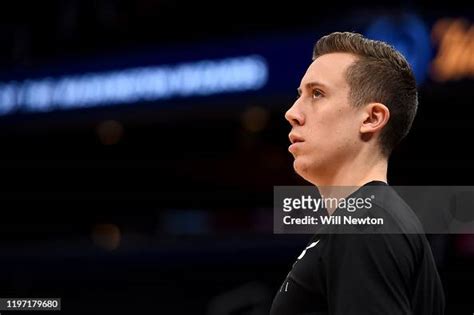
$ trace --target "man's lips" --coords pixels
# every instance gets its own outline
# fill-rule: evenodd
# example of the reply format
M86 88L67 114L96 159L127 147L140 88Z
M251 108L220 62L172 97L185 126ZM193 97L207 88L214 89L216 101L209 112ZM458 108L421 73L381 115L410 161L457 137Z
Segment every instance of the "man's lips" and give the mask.
M293 144L300 142L304 142L304 139L300 136L293 133L290 133L289 136L290 142Z
M304 142L303 138L293 133L290 133L289 136L290 142L292 143L289 147L288 149L292 154L296 148Z

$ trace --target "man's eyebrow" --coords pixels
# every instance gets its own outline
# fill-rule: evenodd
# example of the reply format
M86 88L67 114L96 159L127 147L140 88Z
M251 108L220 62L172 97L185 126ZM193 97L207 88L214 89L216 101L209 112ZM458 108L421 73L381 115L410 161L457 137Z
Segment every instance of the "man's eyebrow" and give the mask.
M324 89L327 89L327 87L326 85L322 83L317 81L312 81L314 82L309 82L305 84L304 85L305 88L308 89L315 87L320 87ZM297 89L298 95L301 95L302 91L302 90L299 86Z

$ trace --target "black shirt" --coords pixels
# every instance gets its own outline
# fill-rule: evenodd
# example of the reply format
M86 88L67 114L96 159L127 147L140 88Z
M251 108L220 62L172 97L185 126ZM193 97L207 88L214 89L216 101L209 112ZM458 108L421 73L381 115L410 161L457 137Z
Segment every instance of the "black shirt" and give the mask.
M313 236L305 250L300 254L279 290L272 304L270 315L315 314L347 315L352 314L376 315L420 314L433 315L444 314L445 300L442 286L428 241L416 216L395 191L382 182L375 181L363 186L351 196L370 191L371 187L382 185L386 187L384 196L378 200L372 210L385 220L385 226L390 226L391 233L365 234L318 234ZM394 228L398 229L399 233L393 233Z

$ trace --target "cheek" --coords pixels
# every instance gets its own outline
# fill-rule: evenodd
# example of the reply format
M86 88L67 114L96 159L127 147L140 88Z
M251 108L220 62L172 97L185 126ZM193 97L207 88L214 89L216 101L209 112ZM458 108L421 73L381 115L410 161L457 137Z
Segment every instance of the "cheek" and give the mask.
M317 121L313 128L310 129L311 145L318 147L326 147L335 141L342 133L342 129L339 125L337 120L328 118L328 119L321 120Z
M318 128L311 129L311 139L309 148L314 152L318 152L320 156L319 157L335 154L338 152L345 151L351 148L356 141L358 136L357 129L353 121L344 121L340 119L335 119L333 120L328 120L319 124Z
M313 112L309 115L311 119L307 121L309 126L307 136L310 141L312 148L318 148L326 150L331 150L336 147L340 148L340 147L354 142L355 138L358 137L358 133L357 118L354 112L350 109L348 104L343 105L333 103L329 104L324 104L325 108L320 108L317 112ZM333 107L340 107L336 109Z
M357 134L358 129L357 118L352 113L348 113L344 111L339 111L336 116L330 117L325 121L321 123L324 129L324 133L326 137L334 139L338 139L342 141L355 137Z

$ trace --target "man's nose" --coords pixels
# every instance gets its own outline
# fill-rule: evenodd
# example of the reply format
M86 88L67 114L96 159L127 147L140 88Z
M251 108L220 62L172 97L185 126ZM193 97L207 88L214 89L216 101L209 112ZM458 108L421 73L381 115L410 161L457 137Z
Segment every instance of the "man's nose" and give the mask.
M304 124L304 116L300 109L298 105L298 101L296 101L289 110L285 113L285 117L288 122L293 126L291 127L300 126Z

